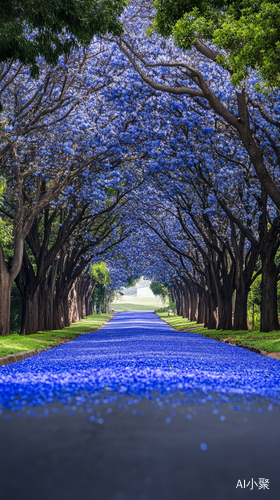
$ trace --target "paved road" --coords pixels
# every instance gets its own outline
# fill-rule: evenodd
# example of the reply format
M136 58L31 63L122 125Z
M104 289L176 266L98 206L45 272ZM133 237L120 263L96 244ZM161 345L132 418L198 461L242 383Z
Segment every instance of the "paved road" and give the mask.
M280 490L279 409L279 361L263 357L245 350L203 338L197 334L175 332L151 313L119 313L99 332L83 335L78 339L53 350L0 369L0 398L2 413L0 420L0 498L15 500L89 500L183 500L188 499L223 500L257 498L278 499ZM269 479L269 489L260 489L260 479Z

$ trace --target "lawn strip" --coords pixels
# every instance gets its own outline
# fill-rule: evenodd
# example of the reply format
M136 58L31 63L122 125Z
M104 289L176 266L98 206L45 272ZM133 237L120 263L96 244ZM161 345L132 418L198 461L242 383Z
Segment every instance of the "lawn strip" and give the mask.
M156 306L152 305L141 304L127 303L119 303L117 304L112 304L112 307L115 312L138 311L154 311Z
M187 319L183 318L179 316L168 316L168 313L164 312L165 313L157 313L158 316L165 321L176 330L181 331L185 331L191 327L192 329L197 328L199 329L203 328L203 324L199 325L194 321L190 321Z
M10 355L22 353L26 351L37 351L40 349L45 349L59 345L62 343L67 342L80 336L81 334L88 333L95 331L105 324L112 316L112 314L94 314L76 323L72 323L71 326L58 330L47 331L25 336L17 335L11 335L4 337L0 337L0 358Z
M263 351L262 354L273 353L280 353L280 331L275 331L266 333L257 331L249 331L241 330L243 331L221 330L210 330L203 328L203 325L199 325L186 319L179 316L168 316L167 313L158 313L159 317L166 322L176 330L181 331L188 331L200 334L205 337L217 340L241 347L250 347L255 348L259 351Z

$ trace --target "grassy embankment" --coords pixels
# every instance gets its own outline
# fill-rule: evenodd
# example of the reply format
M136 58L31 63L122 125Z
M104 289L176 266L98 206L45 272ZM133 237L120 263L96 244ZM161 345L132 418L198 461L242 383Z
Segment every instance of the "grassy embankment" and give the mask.
M112 303L111 306L114 311L140 311L138 310L147 311L153 311L162 306L161 301L157 300L156 297L145 298L126 295L128 296L123 295L120 301Z
M239 343L252 346L264 351L271 352L280 352L280 331L275 331L267 333L256 331L243 331L221 330L212 330L204 329L203 325L199 325L195 322L191 322L187 319L177 316L172 316L168 317L166 313L159 313L158 315L175 329L179 331L186 331L196 332L206 337L212 338L216 340L226 340L230 343Z
M82 334L94 331L102 326L112 315L110 314L94 314L73 324L69 327L58 330L46 331L26 336L14 335L10 335L6 337L0 337L0 357L3 357L7 355L32 350L53 346L59 343L77 338Z

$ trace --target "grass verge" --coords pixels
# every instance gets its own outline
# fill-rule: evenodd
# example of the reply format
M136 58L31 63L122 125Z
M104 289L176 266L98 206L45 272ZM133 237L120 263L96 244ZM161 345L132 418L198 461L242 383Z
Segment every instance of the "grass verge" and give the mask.
M196 332L206 337L216 339L214 340L226 341L231 344L240 343L245 345L249 345L268 352L280 352L280 331L275 331L267 333L256 331L210 330L203 328L203 325L199 325L195 322L191 322L187 319L177 316L172 316L168 317L166 313L158 313L158 316L165 321L175 329L179 331L189 331Z
M58 330L46 331L26 336L22 336L14 334L6 337L0 337L0 358L8 355L31 350L35 350L41 348L45 348L56 345L58 343L76 338L82 334L94 331L101 327L107 320L111 318L112 314L94 314L76 323L71 324L71 326Z
M124 295L120 301L114 302L110 305L114 311L140 311L138 310L147 311L153 311L157 309L162 305L160 301L155 298L157 297L140 297L134 296Z
M111 304L112 309L117 312L126 311L153 311L155 310L155 306L146 304L123 303L120 303L116 304Z

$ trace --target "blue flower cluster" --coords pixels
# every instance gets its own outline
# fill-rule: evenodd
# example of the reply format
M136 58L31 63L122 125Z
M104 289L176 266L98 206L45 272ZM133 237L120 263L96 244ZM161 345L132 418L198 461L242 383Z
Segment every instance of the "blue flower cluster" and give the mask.
M276 403L280 401L280 380L279 361L264 357L249 351L203 337L197 333L179 332L175 331L152 313L125 312L116 314L110 323L99 331L83 335L69 343L0 369L0 408L18 409L31 405L37 406L57 401L67 404L76 401L95 398L100 393L106 392L109 398L117 399L119 395L129 394L137 398L151 394L167 395L179 391L193 398L213 395L222 400L232 396L265 398Z

